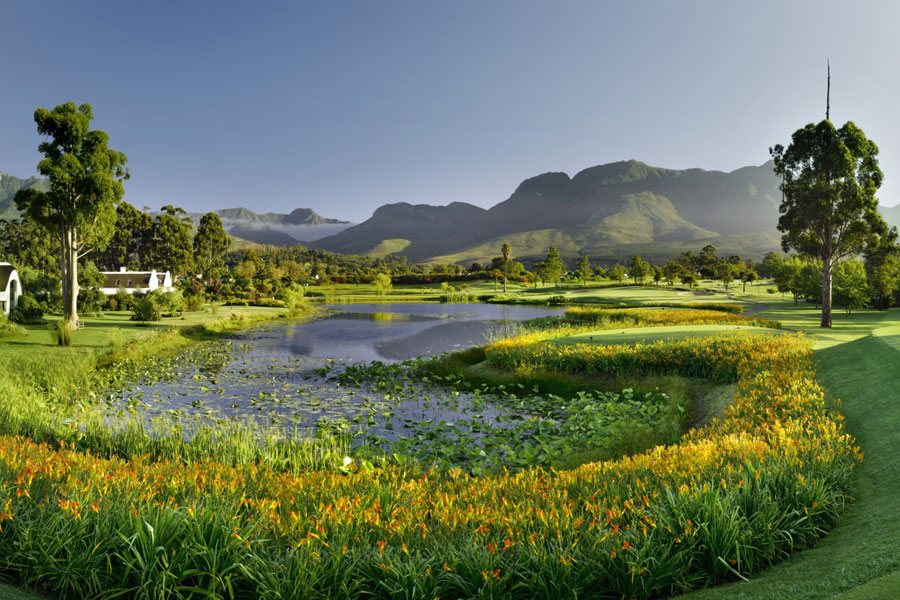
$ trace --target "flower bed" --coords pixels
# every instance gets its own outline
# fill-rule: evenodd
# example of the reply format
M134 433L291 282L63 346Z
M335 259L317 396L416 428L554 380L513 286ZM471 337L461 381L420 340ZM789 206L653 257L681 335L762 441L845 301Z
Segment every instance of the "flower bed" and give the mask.
M823 392L815 380L809 344L802 338L785 335L711 339L613 349L557 346L529 339L497 342L486 353L497 364L550 366L572 372L602 361L622 369L663 369L739 382L735 403L716 421L683 437L680 443L616 461L593 463L563 473L535 468L496 477L471 477L459 471L414 475L398 466L371 469L353 463L343 472L283 473L265 465L233 466L212 462L101 459L63 444L53 446L10 437L0 439L0 573L17 582L44 586L67 598L92 598L115 592L142 598L194 597L287 598L491 597L496 598L657 597L753 573L814 542L834 524L846 502L849 473L861 457L837 416L826 411Z

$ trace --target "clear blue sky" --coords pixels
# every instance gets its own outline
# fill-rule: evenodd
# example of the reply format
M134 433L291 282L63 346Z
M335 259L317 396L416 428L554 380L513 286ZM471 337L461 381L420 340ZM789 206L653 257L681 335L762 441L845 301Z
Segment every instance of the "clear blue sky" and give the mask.
M588 166L633 158L661 167L730 170L768 160L768 147L788 141L793 130L824 117L826 57L832 64L832 122L854 121L879 145L886 182L879 197L887 206L900 202L900 35L900 3L888 1L597 1L455 0L451 1L377 0L296 2L30 1L4 3L0 16L0 171L24 177L34 174L38 156L33 110L70 101L92 103L96 127L108 132L111 146L128 154L133 179L126 183L126 200L139 207L174 204L198 211L244 205L258 212L310 207L325 216L362 221L380 204L391 202L442 204L460 200L487 207L507 198L522 179L546 171L576 172Z

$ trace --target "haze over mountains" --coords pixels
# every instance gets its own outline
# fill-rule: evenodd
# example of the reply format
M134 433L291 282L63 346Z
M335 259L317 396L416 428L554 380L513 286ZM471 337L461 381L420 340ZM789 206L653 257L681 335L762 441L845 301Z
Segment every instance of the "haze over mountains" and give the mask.
M632 159L588 168L571 177L564 173L549 172L523 181L508 199L488 209L460 202L440 207L402 203L383 205L366 221L335 235L317 240L309 245L336 252L362 254L402 253L412 261L452 262L490 259L497 255L503 242L509 242L517 259L529 261L544 257L550 244L556 246L565 257L583 253L596 260L620 260L638 252L655 259L669 257L685 249L698 249L710 242L723 252L761 257L766 251L778 249L780 237L776 231L780 194L771 163L727 173L697 169L675 170L656 168Z
M219 215L226 230L231 236L251 241L259 244L289 246L302 242L307 242L335 234L354 225L349 222L331 218L324 218L309 208L298 208L287 214L273 213L258 214L246 208L232 208L213 211ZM188 213L196 226L204 213Z
M289 213L257 213L245 208L217 209L229 235L260 244L291 245L298 243L334 252L380 256L398 252L413 262L483 262L497 256L504 241L511 244L515 259L529 263L543 258L551 244L557 247L565 258L584 253L595 261L624 262L637 253L658 264L685 250L698 250L708 243L717 247L720 255L735 254L760 259L767 251L780 250L780 235L776 229L781 196L771 162L726 173L699 169L675 170L653 167L634 159L587 168L573 177L561 172L549 172L524 180L509 198L488 209L458 201L445 206L402 203L384 204L360 225L321 216L309 208L298 208ZM46 181L36 178L22 179L0 173L0 219L19 216L11 200L18 189L33 187L46 188ZM880 209L889 224L900 225L900 205ZM204 213L188 213L196 224Z

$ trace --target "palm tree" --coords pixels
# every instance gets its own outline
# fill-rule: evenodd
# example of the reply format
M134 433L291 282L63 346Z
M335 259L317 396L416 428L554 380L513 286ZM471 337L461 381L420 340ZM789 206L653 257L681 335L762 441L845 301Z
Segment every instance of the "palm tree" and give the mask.
M509 263L511 252L511 247L508 243L504 243L502 246L501 252L504 258L504 274L503 272L504 283L503 290L505 295L507 292L507 280Z

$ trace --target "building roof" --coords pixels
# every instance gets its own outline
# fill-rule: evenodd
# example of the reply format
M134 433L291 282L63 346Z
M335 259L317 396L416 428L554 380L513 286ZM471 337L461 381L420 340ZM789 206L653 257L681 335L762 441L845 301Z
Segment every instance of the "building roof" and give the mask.
M7 263L0 263L0 291L4 292L7 290L11 276L16 270L11 264Z
M108 288L117 288L121 287L128 288L148 288L150 284L151 272L103 272L104 280L101 287ZM127 285L130 280L132 285Z

